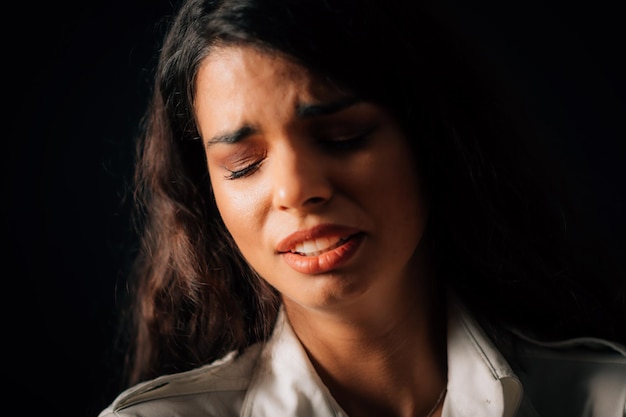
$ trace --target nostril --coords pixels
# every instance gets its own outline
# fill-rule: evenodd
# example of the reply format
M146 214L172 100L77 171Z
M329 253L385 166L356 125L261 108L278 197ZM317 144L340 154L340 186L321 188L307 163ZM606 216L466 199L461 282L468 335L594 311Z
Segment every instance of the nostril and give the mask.
M276 171L271 180L271 190L274 207L284 210L314 210L325 205L333 198L334 189L333 184L330 179L323 170L313 166L305 164L293 164L286 170L281 169L280 165L274 164Z

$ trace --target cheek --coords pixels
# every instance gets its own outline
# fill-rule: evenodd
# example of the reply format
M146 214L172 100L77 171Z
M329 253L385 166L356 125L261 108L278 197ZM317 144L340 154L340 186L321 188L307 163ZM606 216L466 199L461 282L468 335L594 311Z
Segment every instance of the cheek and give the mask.
M378 211L386 214L400 229L417 230L422 230L426 221L427 204L423 193L420 179L410 150L403 146L399 146L394 149L387 149L376 168L376 188L378 192L371 196L373 203L378 207Z
M255 240L250 238L257 235L257 240L262 227L263 217L263 207L261 194L253 187L245 187L238 183L239 180L225 180L221 184L219 179L217 184L213 184L213 189L216 205L226 227L239 247L243 252L250 242Z
M249 204L244 197L241 197L238 193L234 193L219 187L214 187L214 192L217 208L226 226L231 233L235 237L238 223L239 224L246 222L246 217L241 215L246 212L246 206Z

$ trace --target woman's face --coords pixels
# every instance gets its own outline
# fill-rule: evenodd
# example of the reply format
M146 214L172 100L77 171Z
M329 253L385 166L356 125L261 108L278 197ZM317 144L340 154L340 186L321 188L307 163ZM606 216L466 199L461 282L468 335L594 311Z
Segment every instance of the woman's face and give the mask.
M206 58L198 73L195 108L200 132L205 145L209 172L217 206L225 224L249 264L283 295L284 302L307 308L326 309L390 293L401 293L415 276L413 259L426 224L426 212L414 161L405 136L391 115L382 108L321 81L303 68L283 58L248 47L222 47Z

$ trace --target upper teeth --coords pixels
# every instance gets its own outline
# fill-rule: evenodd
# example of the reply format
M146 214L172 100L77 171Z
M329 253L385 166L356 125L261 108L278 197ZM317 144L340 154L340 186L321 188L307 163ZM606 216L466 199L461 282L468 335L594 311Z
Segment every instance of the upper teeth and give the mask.
M322 237L317 239L309 240L305 241L297 244L291 252L301 254L307 256L312 256L316 255L340 245L346 240L338 237Z

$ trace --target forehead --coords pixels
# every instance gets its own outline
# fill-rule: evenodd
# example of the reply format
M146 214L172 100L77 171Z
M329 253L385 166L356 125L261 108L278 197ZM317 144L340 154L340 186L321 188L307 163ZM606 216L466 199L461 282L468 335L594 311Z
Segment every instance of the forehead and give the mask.
M288 80L301 81L306 75L306 69L299 66L285 56L271 51L264 51L258 48L242 45L244 46L223 46L214 48L210 54L204 58L199 71L199 79L201 83L203 78L209 78L219 81L225 81L238 79L242 76L252 80L261 80L276 77Z
M326 79L316 75L311 71L283 54L243 45L245 46L227 46L217 47L205 58L200 67L196 79L196 105L200 95L200 100L224 98L228 97L232 99L246 94L257 93L262 95L267 94L297 95L300 99L311 101L333 99L349 94Z

